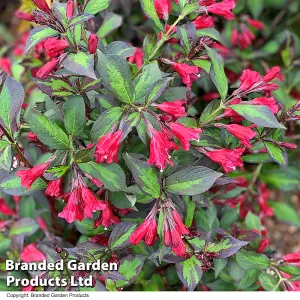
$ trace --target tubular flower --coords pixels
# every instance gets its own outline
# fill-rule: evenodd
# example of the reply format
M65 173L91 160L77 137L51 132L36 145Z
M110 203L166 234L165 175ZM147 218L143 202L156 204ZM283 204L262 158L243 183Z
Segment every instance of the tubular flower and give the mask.
M148 161L149 164L153 164L155 165L162 170L165 168L167 163L171 165L172 167L173 163L174 162L170 161L169 151L174 150L178 150L181 148L174 143L174 142L167 140L164 133L156 130L152 127L151 130L152 138L151 136L150 149L150 157Z
M186 101L184 100L176 100L173 102L166 102L159 104L155 105L155 107L156 107L162 111L172 116L176 119L187 116L187 114L184 106L186 103Z
M261 22L257 20L251 19L250 16L247 20L247 21L249 24L251 26L259 30L263 29L264 28L264 24Z
M118 216L114 215L112 208L110 205L107 205L105 209L102 211L101 215L94 223L94 228L96 228L101 225L106 228L110 227L111 225L120 223L120 220Z
M227 173L236 169L236 167L240 167L243 166L243 162L240 156L244 153L245 149L246 148L237 148L233 150L227 149L226 148L212 151L208 151L204 154L207 156L213 161L221 165L226 173Z
M111 132L107 134L100 138L97 144L95 152L95 158L97 163L101 163L105 161L109 164L113 162L118 162L118 151L119 149L122 136L122 132L123 131L119 130L113 133L111 133Z
M34 22L35 20L34 16L30 14L26 13L22 11L18 10L17 12L16 10L15 16L19 19L25 20L27 21Z
M55 38L48 38L43 44L46 51L47 56L51 57L49 58L54 58L60 55L61 52L65 49L69 47L69 43L65 40L62 39L62 40Z
M182 63L177 63L173 62L171 65L173 69L177 72L182 79L183 83L187 86L188 89L191 89L192 83L193 82L198 80L199 76L200 69L196 66L190 66L186 64Z
M256 136L256 132L252 131L249 127L245 127L237 124L232 124L230 125L224 125L224 128L241 141L242 145L247 147L252 148L252 146L250 140Z
M74 10L75 4L74 6L74 1L72 0L68 0L66 10L66 14L68 19L71 19L73 16Z
M210 28L214 26L214 22L212 17L211 16L201 15L200 14L193 22L193 23L198 31L198 29Z
M32 0L37 7L41 10L47 13L50 13L51 11L50 7L49 6L45 0Z
M12 216L16 214L16 211L12 210L6 203L4 198L0 198L0 213L7 216Z
M258 186L259 188L258 203L260 207L260 217L262 218L266 217L270 217L274 215L274 212L272 208L268 206L268 203L267 203L270 197L270 192L267 187L264 183L260 182Z
M259 97L261 98L256 98L250 101L251 104L256 105L262 105L266 106L275 114L277 114L279 110L279 108L276 101L274 97Z
M135 63L139 69L141 69L143 65L144 53L142 49L140 48L136 48L135 52L133 56L129 57L128 61L131 63Z
M164 19L167 20L171 11L172 7L172 0L154 0L154 4L157 14L160 19Z
M258 253L262 253L268 248L269 244L269 242L270 242L268 238L263 238L259 243L258 247L256 251Z
M98 36L95 34L91 34L88 39L88 50L90 54L95 54L97 50L98 44Z
M93 212L100 210L104 210L107 206L107 204L97 199L90 189L86 186L81 177L77 181L73 183L71 194L68 198L67 204L63 210L58 216L65 219L69 224L76 220L81 221L86 218L93 218Z
M36 73L36 77L42 79L43 79L47 78L50 73L52 72L58 67L59 63L59 59L53 59L47 63Z
M36 180L43 175L43 174L47 169L48 168L50 163L45 163L43 164L42 164L26 170L19 170L16 174L17 176L21 178L21 182L22 186L26 188L29 191L32 185L35 181Z
M20 255L20 259L24 262L28 263L33 262L38 262L42 261L46 259L45 255L39 250L37 248L35 244L33 243L31 243L24 248Z
M190 149L190 141L193 140L199 140L200 135L202 131L200 128L188 128L181 124L177 123L170 123L169 126L173 135L177 138L178 138L184 150L187 151Z
M224 1L212 4L206 7L207 12L213 13L213 14L221 16L228 20L232 20L234 19L234 15L231 10L235 7L235 1L233 0L224 0Z
M45 194L48 196L54 197L58 197L62 195L63 193L62 188L62 184L63 178L61 178L50 182L48 185L46 191L45 189Z

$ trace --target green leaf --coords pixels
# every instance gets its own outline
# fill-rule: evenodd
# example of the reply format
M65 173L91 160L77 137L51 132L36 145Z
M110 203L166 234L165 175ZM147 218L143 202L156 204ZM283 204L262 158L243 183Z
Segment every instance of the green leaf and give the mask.
M78 164L80 165L79 166L82 171L87 173L93 177L103 182L104 186L111 191L119 191L126 190L127 186L126 185L126 180L124 171L123 171L119 165L115 164L98 164L92 161L91 162Z
M121 287L127 285L128 285L134 281L137 277L141 271L146 257L139 255L133 255L135 256L131 256L123 258L120 262L119 269L119 273L126 279L124 280L116 280L116 287Z
M118 123L121 117L123 112L122 108L118 107L114 107L106 111L101 115L98 118L95 122L92 128L91 133L92 138L94 142L98 142L99 138L108 133L112 128L114 124Z
M59 35L59 33L55 30L47 26L37 26L39 27L35 27L30 33L26 43L25 52L27 52L35 46L42 41L47 38L53 37Z
M158 17L154 4L154 0L141 0L141 2L142 8L145 13L149 18L153 20L157 28L161 30L162 31L164 31L164 28Z
M124 157L128 166L130 169L137 185L143 192L153 197L153 198L157 198L161 195L161 190L160 185L158 181L158 176L154 168L147 163L147 162L139 160L133 157L128 154L127 153Z
M300 226L300 218L297 212L296 213L296 209L287 204L282 202L278 202L272 201L273 202L269 202L270 206L273 208L275 215L279 220L289 223L299 226Z
M92 18L93 18L93 15L86 13L82 13L84 14L81 14L72 18L69 22L68 27L69 28L76 25L81 24L87 21Z
M97 69L103 81L103 84L107 90L114 94L120 101L127 103L133 103L135 100L135 94L133 85L131 79L130 68L128 62L120 57L115 55L111 55L107 56L102 54L103 55L99 55L99 60L97 65Z
M197 33L197 37L206 36L208 36L218 41L221 41L221 36L219 32L214 28L207 28L203 29L197 30L196 35Z
M205 46L208 55L211 61L211 65L210 75L212 80L216 86L221 96L222 100L225 100L228 90L228 83L227 78L225 74L224 67L224 61L221 55L218 54L215 50Z
M110 195L110 203L119 209L127 209L125 208L135 209L136 197L136 195L127 194L124 192L111 192Z
M82 97L80 96L74 96L67 99L63 106L64 122L66 130L73 136L77 136L83 131L86 121L86 119L85 104Z
M188 227L190 227L192 224L194 216L195 209L197 204L189 199L191 197L185 197L184 199L186 203L186 210L185 225Z
M292 265L287 265L285 266L280 266L279 269L285 273L290 274L288 275L296 276L300 275L300 267L299 267Z
M254 269L248 269L245 275L239 283L237 287L240 290L244 290L249 287L257 281L258 277L258 270Z
M0 170L4 170L9 172L11 171L12 161L12 147L8 142L0 140Z
M97 79L97 78L94 71L94 56L83 52L80 52L76 53L72 53L68 54L67 58L62 63L64 68L73 74L85 76L95 79Z
M186 287L191 291L193 291L201 280L203 272L202 272L200 260L199 262L194 255L191 258L180 263L176 263L175 265L177 274L179 278Z
M196 1L196 3L193 3L185 5L183 9L182 10L182 15L185 16L186 16L192 13L197 11L199 9L199 5Z
M62 129L55 123L47 119L45 116L38 112L31 109L27 116L28 123L31 129L38 137L41 142L50 147L56 149L63 150L69 148L69 141L68 137Z
M277 289L279 285L278 279L277 279L272 275L265 273L261 273L258 278L260 283L265 290L268 291L273 291L277 290Z
M19 196L29 195L37 191L43 190L45 189L47 185L42 179L38 178L32 185L30 190L25 189L21 184L21 178L15 175L15 174L11 174L13 175L10 175L2 181L0 185L0 189L5 193L10 195Z
M110 13L106 13L102 24L99 29L97 33L97 34L101 40L102 39L106 37L112 32L118 28L122 25L123 20L122 16L109 12Z
M168 77L166 78L165 78L158 80L155 82L150 90L148 90L146 97L146 105L149 105L157 100L162 94L166 89L169 83L173 78L172 77Z
M234 281L238 282L244 277L246 272L243 268L239 266L234 257L231 257L228 262L228 272L231 277Z
M215 278L217 278L222 271L227 265L228 259L214 259L214 264Z
M192 166L185 169L179 171L167 177L166 181L166 185L165 187L167 191L181 195L195 195L203 193L211 188L214 183L217 179L223 175L222 173L219 173L207 168L199 166Z
M75 221L75 226L78 231L82 234L88 237L92 237L105 232L105 230L103 226L99 226L96 228L94 228L94 220L92 219L85 219L81 222Z
M234 105L229 106L240 115L244 117L247 120L251 122L260 126L271 128L280 128L285 129L285 127L281 124L278 121L270 109L266 106L261 105L241 104L238 104Z
M111 1L107 0L89 0L84 10L84 12L95 15L101 11L105 10L107 7L108 9L109 3Z
M0 123L8 132L11 135L17 131L17 118L20 112L24 99L25 93L24 95L24 90L21 84L5 74L0 76Z
M121 57L125 59L129 57L134 55L136 48L131 46L130 44L120 41L115 41L111 43L110 43L106 48L108 54L112 55L116 55Z
M285 164L286 162L285 158L284 158L282 150L277 146L270 142L264 141L264 144L270 156L273 160L279 164Z
M111 249L115 251L123 248L128 246L130 244L129 239L130 235L132 234L136 227L136 225L131 223L122 222L115 226L109 238L108 245Z
M255 19L258 19L264 8L264 0L247 0L247 5L252 15Z
M258 254L256 253L243 250L237 252L236 257L238 264L245 269L254 269L263 270L268 268L270 263L268 257L262 254Z
M197 59L192 61L194 65L198 66L199 67L205 71L207 73L209 73L211 69L211 62L207 61L209 60L203 60Z
M14 235L20 235L22 234L26 236L26 237L30 236L37 231L39 227L35 220L28 218L23 218L13 223L12 227L10 229L9 233L9 237L11 237Z
M69 84L64 81L60 79L54 78L49 78L41 80L37 79L36 82L41 91L48 95L52 97L67 97L72 95L76 93L74 89Z
M261 227L261 225L260 218L252 213L250 212L249 212L246 217L245 221L246 229L251 230L255 229L256 230L260 231Z

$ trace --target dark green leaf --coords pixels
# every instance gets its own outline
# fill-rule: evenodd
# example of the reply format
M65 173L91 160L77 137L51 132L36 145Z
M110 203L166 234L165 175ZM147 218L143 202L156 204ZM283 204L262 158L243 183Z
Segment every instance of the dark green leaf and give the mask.
M270 156L273 160L279 164L285 164L286 162L285 158L284 158L282 150L277 146L270 142L264 141L264 144Z
M154 1L152 0L141 0L141 2L142 8L145 13L149 18L153 20L157 28L161 30L161 31L165 31L164 30L163 26L159 19L154 5Z
M257 281L258 277L258 270L254 269L248 269L245 275L239 283L238 285L238 289L240 290L244 290L249 287Z
M97 33L101 40L102 39L106 37L112 32L118 28L122 25L123 20L122 16L109 12L107 13L106 13L102 24L99 29Z
M246 217L245 221L246 229L251 230L255 229L256 230L260 231L261 227L261 223L259 217L250 212L249 212Z
M262 254L259 254L247 251L242 250L238 252L237 252L236 256L238 264L245 269L254 269L263 270L268 268L270 263L268 257Z
M10 228L9 235L11 237L14 235L20 235L22 234L28 237L29 236L30 236L37 231L39 227L35 220L28 218L23 218L19 220L15 222L14 222L13 226Z
M108 0L89 0L84 10L87 13L95 15L96 14L101 11L102 11L108 7L110 1Z
M87 21L92 18L93 18L93 15L88 13L84 13L74 17L70 20L68 28L69 28L76 25L81 24Z
M277 290L277 289L279 285L278 279L277 279L272 275L265 273L261 273L259 276L259 281L263 288L267 291L273 291Z
M300 226L300 218L296 211L296 209L292 207L287 204L282 202L277 202L273 201L269 203L272 208L273 208L275 215L279 220L290 223L295 225Z
M129 238L131 234L135 229L137 225L130 223L123 222L115 226L112 232L109 237L108 246L115 251L116 250L121 249L129 245Z

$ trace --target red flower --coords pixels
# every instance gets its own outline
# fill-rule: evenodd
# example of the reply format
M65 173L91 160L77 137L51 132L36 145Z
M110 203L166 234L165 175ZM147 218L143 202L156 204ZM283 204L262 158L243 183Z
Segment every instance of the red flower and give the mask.
M34 16L32 15L19 10L18 9L15 13L15 15L18 19L22 19L27 21L34 22L35 20Z
M73 17L74 9L74 1L72 0L68 0L66 10L66 15L68 19L71 19Z
M0 58L0 68L6 73L10 74L11 72L11 60L8 58L2 57L4 58Z
M62 188L62 184L63 178L61 178L50 182L48 185L46 191L45 189L45 194L52 197L58 197L62 195L63 193Z
M88 50L90 54L92 54L96 53L98 45L98 36L95 34L91 34L88 39Z
M208 102L213 100L218 99L220 98L220 94L217 92L210 92L206 93L206 94L202 96L202 98L204 101L208 101Z
M42 176L43 174L49 166L50 163L45 163L43 164L42 164L26 170L19 170L16 174L17 176L21 178L21 182L22 186L29 190L36 179Z
M128 59L130 63L135 63L139 69L141 69L143 65L144 52L143 51L141 48L136 48L135 52L133 56L129 57L129 59Z
M169 33L170 36L174 33L175 33L177 29L176 30L176 26L174 27L172 27L172 30L169 32L170 28L171 29L171 25L168 25L168 23L165 27L165 33ZM179 41L179 40L175 38L171 38L166 41L165 42L165 43L174 44L178 43ZM161 40L162 38L162 32L160 31L158 35L158 39Z
M32 0L37 7L41 10L47 13L51 12L50 8L46 1L44 0Z
M258 201L260 208L260 217L262 218L266 217L270 217L274 215L274 212L272 208L268 206L267 200L268 201L270 197L270 192L267 188L267 186L263 183L259 183L259 192Z
M249 127L245 127L240 125L234 124L230 124L232 125L223 125L221 126L227 129L225 130L227 130L238 139L241 141L242 145L247 147L252 148L252 146L250 140L256 136L256 132L252 131Z
M65 40L60 40L57 38L48 38L43 44L46 51L47 56L51 57L49 58L54 58L60 55L61 51L69 47L69 43Z
M190 149L190 141L193 140L199 140L199 137L202 131L200 128L188 128L181 124L177 123L170 123L169 126L173 135L177 138L178 138L181 144L183 149L187 151Z
M209 28L214 26L214 22L212 17L204 15L199 15L193 22L197 30L200 29Z
M226 19L230 20L234 19L234 15L231 10L235 7L235 1L233 0L224 0L224 1L213 4L206 7L207 12L213 13L214 14L219 15L225 18Z
M174 162L170 161L169 151L174 150L178 150L181 148L174 143L174 142L167 140L165 134L156 130L152 127L151 130L152 138L151 136L150 149L150 157L148 161L149 164L153 164L155 165L162 170L165 168L167 163L171 165L172 167L173 163Z
M98 143L96 147L95 156L96 161L97 163L101 163L105 161L109 164L113 162L118 162L118 152L122 136L122 132L123 131L119 130L113 133L111 133L111 132L107 134L100 138Z
M279 110L279 108L276 101L274 97L259 97L261 98L256 98L250 101L251 104L256 105L264 105L268 107L274 114L277 114Z
M0 198L0 213L7 216L12 216L16 214L16 211L12 210L6 203L4 198Z
M232 45L236 45L241 49L246 49L250 46L251 46L256 37L255 36L246 26L242 25L241 28L241 32L239 32L235 29L233 30L231 39Z
M162 111L172 116L176 119L187 116L187 114L184 105L186 105L186 101L184 100L176 100L173 102L165 102L154 106L158 108Z
M61 213L58 214L58 217L65 218L68 223L71 223L76 220L81 221L85 218L93 218L93 212L106 209L107 205L106 203L99 200L94 195L81 180L83 179L79 179L77 185L73 188L68 200L67 204Z
M259 30L264 28L264 24L261 22L260 21L249 18L248 17L247 21L249 24L251 26L257 29L259 29Z
M186 64L182 63L177 63L173 62L171 66L179 74L183 81L183 82L187 87L189 89L191 88L192 82L197 81L199 77L198 75L200 71L200 69L196 66L190 66Z
M188 229L183 223L181 218L179 214L176 210L173 210L172 213L174 219L176 224L176 229L181 235L185 234L186 235L190 233Z
M269 244L269 242L270 242L268 238L263 238L259 243L258 247L256 251L258 253L262 253L268 248Z
M114 224L116 224L120 223L120 221L119 217L115 216L113 212L112 207L109 205L107 205L105 209L102 211L101 215L94 223L94 228L96 228L101 225L106 228Z
M39 250L37 248L35 244L33 243L31 243L24 248L20 255L20 259L24 262L28 263L33 262L38 262L42 261L46 259L45 255Z
M277 77L281 70L280 67L276 66L274 67L269 71L267 73L262 79L265 83L267 83L271 81Z
M37 135L32 132L29 132L28 135L28 140L35 142L37 142L39 140L37 136Z
M221 164L225 172L227 173L236 169L236 167L240 167L243 166L243 162L240 156L244 153L245 149L243 148L237 148L233 150L227 149L223 149L211 151L206 152L205 154L213 161L219 164Z
M284 142L277 142L276 144L280 146L281 147L288 149L293 150L298 148L299 147L295 144Z
M298 263L296 264L300 263L300 250L299 252L287 254L282 257L283 260L287 263Z
M171 228L170 230L169 226L165 220L164 222L164 240L165 246L170 247L171 247L174 253L178 256L184 256L186 252L186 247L183 241L182 240L181 235L175 228Z
M41 230L43 231L47 230L47 225L44 219L40 216L37 218L37 222Z
M167 20L171 11L172 7L172 1L170 0L154 0L154 3L157 14L160 19L165 18L163 19Z
M251 89L253 86L254 85L260 81L260 75L258 72L247 69L248 70L244 70L241 77L240 76L241 83L239 89L239 90L243 91L247 91Z
M53 59L47 63L41 68L39 70L36 74L36 77L40 79L44 79L47 78L49 74L57 68L59 64L59 59Z

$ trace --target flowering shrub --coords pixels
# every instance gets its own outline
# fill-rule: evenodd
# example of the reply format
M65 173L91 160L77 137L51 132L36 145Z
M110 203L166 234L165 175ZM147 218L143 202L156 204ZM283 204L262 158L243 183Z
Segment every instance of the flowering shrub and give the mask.
M33 29L13 45L13 54L20 59L12 61L8 53L1 58L0 93L0 120L1 258L25 262L53 261L74 259L86 263L98 260L117 263L119 271L47 271L38 273L40 278L83 278L93 275L93 290L300 290L300 252L280 256L269 245L268 233L264 225L266 219L275 216L281 220L299 226L300 220L290 203L271 201L269 187L296 192L300 180L295 158L288 167L287 151L298 148L289 138L296 129L300 111L297 70L294 55L299 54L299 41L291 33L287 38L280 36L284 71L266 58L280 50L263 21L258 20L264 7L261 1L250 1L251 18L244 1L186 0L141 0L137 3L103 0L59 1L33 0L34 10L16 12L17 17L32 23ZM23 290L48 290L47 286L26 286ZM34 276L23 271L17 277ZM66 290L75 289L68 283Z

